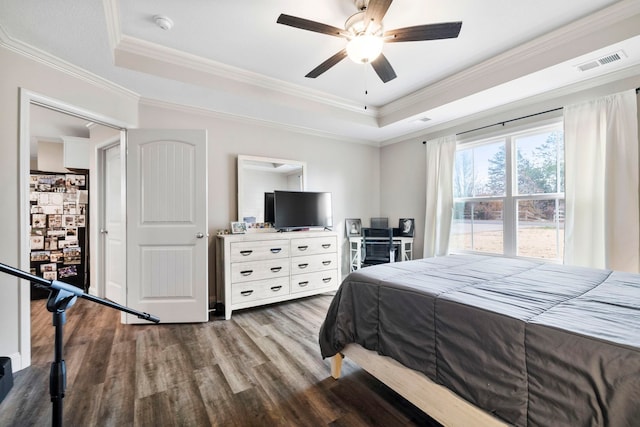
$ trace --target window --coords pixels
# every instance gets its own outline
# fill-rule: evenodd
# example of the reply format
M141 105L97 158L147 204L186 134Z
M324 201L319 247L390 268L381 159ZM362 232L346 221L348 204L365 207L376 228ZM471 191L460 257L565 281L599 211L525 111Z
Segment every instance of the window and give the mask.
M455 160L454 183L454 211L450 244L452 251L465 251L526 257L562 260L564 236L564 150L562 124L558 123L554 125L535 128L490 139L459 144Z

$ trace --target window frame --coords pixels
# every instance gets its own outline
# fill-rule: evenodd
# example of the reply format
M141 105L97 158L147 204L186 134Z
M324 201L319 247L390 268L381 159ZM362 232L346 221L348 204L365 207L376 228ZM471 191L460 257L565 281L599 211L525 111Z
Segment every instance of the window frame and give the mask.
M516 139L532 135L560 130L564 133L562 117L527 124L487 135L459 139L456 144L456 152L471 149L485 145L504 141L506 165L505 176L505 194L500 196L453 197L454 206L458 203L501 201L503 205L502 227L503 239L503 253L498 253L456 248L450 248L450 253L468 253L528 259L542 260L559 263L563 263L563 253L559 253L557 258L543 258L518 255L518 202L525 200L560 200L565 201L565 192L522 194L516 194L517 172L515 165L517 164L516 153ZM557 181L556 190L559 186L560 172L557 167ZM556 237L556 247L559 248L559 242Z

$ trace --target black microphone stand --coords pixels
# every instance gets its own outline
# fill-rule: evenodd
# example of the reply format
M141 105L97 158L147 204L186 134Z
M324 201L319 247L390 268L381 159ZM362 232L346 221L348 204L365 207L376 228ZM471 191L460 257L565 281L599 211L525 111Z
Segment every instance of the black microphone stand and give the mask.
M56 280L50 281L4 264L0 263L0 271L29 281L36 286L50 289L50 293L47 303L47 310L53 313L53 325L55 329L54 360L51 365L50 376L50 391L52 406L52 427L63 427L63 400L66 387L66 366L63 357L63 326L66 321L66 310L72 307L79 297L131 314L135 315L139 318L157 323L161 320L150 314L138 311L86 293L78 287Z

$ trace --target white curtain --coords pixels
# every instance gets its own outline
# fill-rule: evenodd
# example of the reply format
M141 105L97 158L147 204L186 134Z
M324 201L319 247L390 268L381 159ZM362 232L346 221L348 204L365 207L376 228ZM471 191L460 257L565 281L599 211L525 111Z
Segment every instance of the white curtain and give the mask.
M638 272L640 261L640 213L638 171L638 146L637 97L634 90L612 95L584 103L564 107L565 161L565 264Z
M424 233L424 244L423 257L429 257L446 255L448 250L453 208L453 172L456 148L455 136L446 136L433 141L428 141L426 147L426 207Z

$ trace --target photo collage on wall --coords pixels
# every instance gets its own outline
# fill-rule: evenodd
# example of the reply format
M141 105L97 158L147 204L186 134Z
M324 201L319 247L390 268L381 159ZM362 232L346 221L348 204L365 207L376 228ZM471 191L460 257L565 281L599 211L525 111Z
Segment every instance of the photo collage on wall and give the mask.
M86 175L78 174L32 173L30 177L30 215L31 219L30 230L31 273L49 280L60 280L74 285L86 290L87 286L85 274L87 254L86 230L88 202L88 189Z

